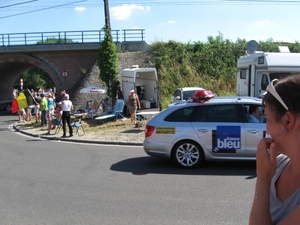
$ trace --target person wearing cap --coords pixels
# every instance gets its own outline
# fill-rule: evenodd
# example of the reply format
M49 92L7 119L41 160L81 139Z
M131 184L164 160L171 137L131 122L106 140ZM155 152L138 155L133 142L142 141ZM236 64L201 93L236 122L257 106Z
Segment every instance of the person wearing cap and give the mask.
M62 118L63 136L61 137L66 137L66 123L67 123L69 131L69 136L72 137L73 135L73 131L71 125L71 110L73 109L73 105L71 101L69 100L69 96L68 94L64 94L63 101L61 102Z
M133 88L130 92L129 97L128 95L127 106L128 110L130 114L131 120L135 125L136 123L136 113L137 109L138 109L142 108L140 106L140 102L138 96L135 92Z

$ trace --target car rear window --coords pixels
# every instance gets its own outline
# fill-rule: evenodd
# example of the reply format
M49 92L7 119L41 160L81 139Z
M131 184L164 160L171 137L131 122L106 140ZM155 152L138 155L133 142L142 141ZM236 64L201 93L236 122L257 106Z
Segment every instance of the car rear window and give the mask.
M182 108L175 111L169 115L165 118L165 121L172 122L187 122L191 121L193 113L196 107L188 107L186 108Z
M200 107L198 107L198 110L194 117L193 121L198 122L244 122L245 120L245 113L242 109L240 104L225 104L223 105L204 105Z

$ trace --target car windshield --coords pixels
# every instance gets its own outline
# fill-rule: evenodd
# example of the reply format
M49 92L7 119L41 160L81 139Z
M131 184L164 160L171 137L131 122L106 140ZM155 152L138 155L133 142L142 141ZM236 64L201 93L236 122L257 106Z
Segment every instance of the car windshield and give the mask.
M192 97L196 90L191 90L189 91L184 91L183 94L183 100L187 100L191 98L192 98Z

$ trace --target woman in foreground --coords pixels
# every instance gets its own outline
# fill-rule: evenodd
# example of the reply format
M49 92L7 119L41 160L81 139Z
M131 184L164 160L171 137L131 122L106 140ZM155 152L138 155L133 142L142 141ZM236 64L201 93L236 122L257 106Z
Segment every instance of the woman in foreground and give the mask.
M254 198L249 221L249 225L290 224L295 225L300 223L300 75L294 75L281 80L273 80L267 88L267 92L263 99L263 105L265 108L265 115L267 119L266 132L272 137L263 139L258 143L256 159L257 178Z

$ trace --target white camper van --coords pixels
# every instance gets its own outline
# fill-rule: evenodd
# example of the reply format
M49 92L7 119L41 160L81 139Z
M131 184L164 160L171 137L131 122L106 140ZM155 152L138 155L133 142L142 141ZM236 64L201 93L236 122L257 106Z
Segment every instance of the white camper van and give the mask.
M280 46L279 49L280 52L267 52L257 51L259 45L254 41L250 41L247 45L247 55L242 57L238 59L237 66L237 96L246 96L261 97L265 92L267 87L271 80L275 79L279 79L290 75L300 73L300 53L290 53L288 47L284 46Z
M133 65L130 69L124 69L121 75L123 95L126 102L130 93L130 90L134 89L138 96L141 103L141 107L145 109L152 108L159 108L158 82L158 78L156 68L141 68L137 65Z

